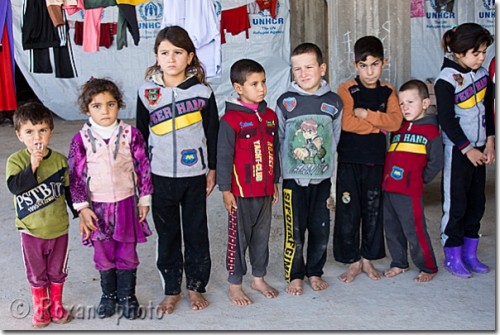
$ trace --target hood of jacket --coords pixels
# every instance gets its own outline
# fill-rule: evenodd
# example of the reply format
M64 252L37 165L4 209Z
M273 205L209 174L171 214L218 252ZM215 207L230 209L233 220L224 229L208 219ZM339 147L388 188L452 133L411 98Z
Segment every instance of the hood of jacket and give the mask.
M331 91L330 85L328 84L326 80L322 79L321 78L320 86L315 92L311 93L304 90L296 83L296 81L291 82L289 86L288 91L296 93L302 95L312 95L321 96Z
M186 89L200 83L197 77L193 75L191 75L178 85L175 87L182 89ZM166 87L163 80L163 72L156 72L149 77L149 81L151 81L160 86L165 87Z
M428 124L438 126L437 116L433 114L429 115L426 115L420 119L409 122L412 123L415 125L426 125ZM407 122L409 121L404 121Z
M239 100L235 98L231 98L231 99L226 100L226 111L231 110L238 111L250 114L255 114L256 111L253 110L243 105ZM257 112L260 113L265 113L265 112L267 108L267 102L264 100L258 104Z

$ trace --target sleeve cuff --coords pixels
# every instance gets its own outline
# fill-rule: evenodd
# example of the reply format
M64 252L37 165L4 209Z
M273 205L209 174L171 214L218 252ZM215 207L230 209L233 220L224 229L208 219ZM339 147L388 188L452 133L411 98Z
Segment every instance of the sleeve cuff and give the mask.
M471 144L470 144L465 147L466 148L461 149L462 154L464 154L465 156L466 153L474 148Z
M89 203L87 202L84 202L80 203L73 203L73 208L78 212L85 208L89 207Z
M219 191L223 192L226 191L230 191L231 189L231 185L227 185L223 184L224 185L219 185Z
M138 202L138 206L146 206L151 207L152 197L151 195L147 195L140 197Z

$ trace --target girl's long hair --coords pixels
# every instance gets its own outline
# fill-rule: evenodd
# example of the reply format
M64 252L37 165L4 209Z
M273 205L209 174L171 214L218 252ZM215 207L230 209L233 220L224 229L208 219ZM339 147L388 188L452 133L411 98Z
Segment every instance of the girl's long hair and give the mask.
M485 42L487 47L493 43L494 39L491 33L487 29L476 23L463 23L463 24L448 30L443 35L441 43L445 53L454 53L462 55L466 54L468 50L472 49L475 53Z

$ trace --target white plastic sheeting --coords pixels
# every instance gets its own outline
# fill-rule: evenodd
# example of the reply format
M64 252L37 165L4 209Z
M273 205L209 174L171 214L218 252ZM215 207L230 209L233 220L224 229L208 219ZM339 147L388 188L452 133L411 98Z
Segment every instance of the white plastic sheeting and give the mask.
M153 49L155 36L161 25L163 9L163 0L150 0L137 6L137 15L140 31L140 41L138 46L134 45L130 33L127 37L128 46L118 51L115 40L109 49L102 47L95 53L83 52L82 47L74 44L74 29L70 29L71 45L79 77L68 79L56 78L54 73L49 74L29 73L29 52L22 49L21 38L22 0L12 0L13 18L16 62L38 98L59 117L68 120L86 119L88 117L80 113L77 102L80 86L91 77L106 77L115 81L123 91L127 108L119 112L119 117L125 119L135 118L135 110L138 88L144 79L146 68L153 64L155 60ZM212 78L208 81L215 93L220 114L224 113L224 101L234 95L229 78L229 67L237 60L243 58L250 58L259 62L264 66L267 75L268 93L266 100L271 108L274 108L279 95L285 91L290 81L290 66L289 62L290 40L289 0L278 0L278 17L272 18L268 10L249 15L251 26L247 40L244 32L235 36L226 33L226 43L222 45L222 72L220 78ZM224 0L213 2L220 19L220 11L248 4L246 0ZM105 8L101 22L118 22L118 8L114 6ZM71 27L72 21L83 20L82 11L67 17Z

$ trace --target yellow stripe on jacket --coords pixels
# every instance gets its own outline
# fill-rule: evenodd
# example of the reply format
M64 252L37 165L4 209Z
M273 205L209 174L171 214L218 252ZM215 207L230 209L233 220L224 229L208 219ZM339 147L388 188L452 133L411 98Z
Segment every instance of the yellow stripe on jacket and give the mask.
M468 99L457 104L460 108L465 109L471 108L475 106L477 103L478 102L483 101L484 98L486 93L486 89L482 89L482 90L476 93L476 94L472 96Z
M173 131L173 120L175 120L175 129L181 129L202 121L202 116L200 111L194 112L177 117L158 124L150 128L152 132L158 135L164 135Z
M389 148L388 150L389 152L396 151L400 151L413 153L420 154L426 154L426 145L424 144L407 143L401 142L397 142L399 143L392 143Z

